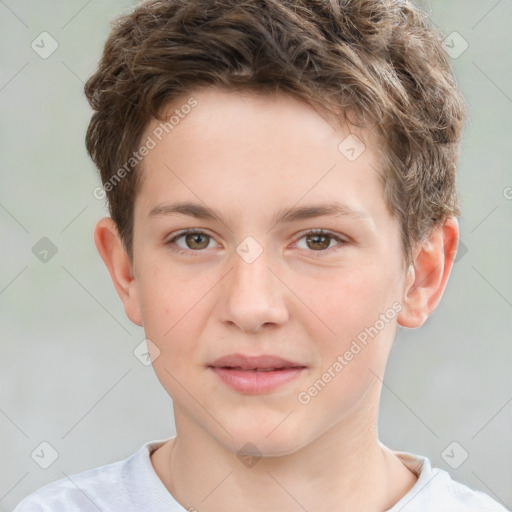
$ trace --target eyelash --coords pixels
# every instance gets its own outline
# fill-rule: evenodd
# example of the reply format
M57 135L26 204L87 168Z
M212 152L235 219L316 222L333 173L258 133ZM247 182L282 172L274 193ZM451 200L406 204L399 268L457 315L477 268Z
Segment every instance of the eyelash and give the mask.
M212 238L214 238L203 230L191 228L192 229L185 230L168 240L165 245L170 246L173 251L179 254L185 254L193 256L199 256L205 249L198 250L190 249L184 249L177 246L175 242L180 238L184 237L190 234L202 234ZM319 253L314 255L314 257L319 257L327 253L336 248L348 244L346 240L328 231L321 229L312 229L301 234L296 241L298 241L310 235L326 235L337 242L336 246L321 250L316 251L312 250L308 250L307 252L314 253Z

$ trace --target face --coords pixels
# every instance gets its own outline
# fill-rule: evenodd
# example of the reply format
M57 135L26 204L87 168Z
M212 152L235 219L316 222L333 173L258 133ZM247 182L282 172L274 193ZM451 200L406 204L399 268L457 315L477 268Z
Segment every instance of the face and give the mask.
M377 375L382 375L396 330L398 312L406 284L403 266L399 224L385 205L378 147L371 133L336 127L311 108L286 95L265 96L238 94L208 87L192 95L198 103L160 142L157 137L159 120L149 125L143 138L150 136L157 142L144 159L144 178L136 200L133 245L134 284L132 319L143 324L150 345L157 377L172 398L177 425L200 428L233 452L250 441L262 452L275 455L294 452L335 428L341 431L364 429L377 408L379 390ZM271 356L278 359L215 361L234 354L250 357ZM246 368L250 366L281 369L264 372Z

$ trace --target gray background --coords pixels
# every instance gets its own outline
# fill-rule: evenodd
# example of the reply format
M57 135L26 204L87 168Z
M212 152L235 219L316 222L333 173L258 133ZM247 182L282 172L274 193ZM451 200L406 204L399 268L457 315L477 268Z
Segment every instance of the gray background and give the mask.
M91 195L100 182L85 150L83 140L90 113L81 89L99 58L112 18L134 4L130 0L0 1L0 41L2 50L0 76L0 158L1 163L0 210L1 262L0 279L0 510L11 510L22 497L45 484L71 474L127 457L146 441L173 436L172 403L153 373L134 356L133 351L144 339L143 331L129 322L91 238L96 220L107 213L104 204ZM381 440L392 448L427 455L435 465L449 471L455 479L490 494L510 508L512 504L512 346L510 342L512 326L512 222L511 127L512 101L511 42L512 0L432 1L424 4L457 55L452 60L471 113L464 137L459 178L463 212L460 222L463 247L440 306L422 329L399 331L384 382L380 421ZM49 32L60 47L44 60L30 46L43 30ZM60 454L48 469L42 469L30 455L45 440ZM41 262L31 250L42 237L48 237L59 252ZM456 470L451 468L464 457L465 451L470 455Z

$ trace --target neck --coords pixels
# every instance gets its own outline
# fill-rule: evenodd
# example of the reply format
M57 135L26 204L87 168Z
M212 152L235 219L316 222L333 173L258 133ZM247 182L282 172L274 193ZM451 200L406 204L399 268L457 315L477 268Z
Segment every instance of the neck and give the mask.
M175 409L177 433L176 438L170 442L161 458L159 475L173 497L186 508L209 512L236 510L240 512L252 512L264 510L296 511L303 509L310 511L330 509L340 511L384 511L390 508L414 485L416 478L392 452L379 443L375 423L371 429L348 432L350 425L336 426L291 454L241 459L239 454L219 443L195 423L188 420Z

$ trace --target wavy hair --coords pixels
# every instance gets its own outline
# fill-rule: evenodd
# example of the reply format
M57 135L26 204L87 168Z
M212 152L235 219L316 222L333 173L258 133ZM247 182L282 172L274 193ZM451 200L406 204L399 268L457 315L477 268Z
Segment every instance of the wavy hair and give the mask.
M139 147L142 134L152 119L164 120L164 112L170 104L204 86L218 86L230 91L247 90L264 94L281 91L336 116L340 122L371 128L377 135L382 149L382 179L386 204L400 222L404 261L410 264L413 247L448 217L460 214L456 189L456 171L461 135L466 115L465 103L442 43L444 35L430 23L427 13L407 1L388 0L147 0L114 20L97 69L85 84L85 94L93 110L86 136L86 148L106 185ZM115 222L126 250L132 259L134 201L140 186L141 173L138 165L114 186L106 188L110 214Z

